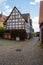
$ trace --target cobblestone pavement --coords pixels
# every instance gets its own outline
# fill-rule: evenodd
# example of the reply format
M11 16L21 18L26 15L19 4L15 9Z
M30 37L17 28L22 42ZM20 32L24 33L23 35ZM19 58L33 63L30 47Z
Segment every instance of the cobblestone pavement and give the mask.
M36 46L36 42L38 41L38 38L35 38L25 41L25 44L21 46L17 44L15 44L12 46L5 47L1 46L3 47L0 46L0 65L43 65L43 49L40 48Z

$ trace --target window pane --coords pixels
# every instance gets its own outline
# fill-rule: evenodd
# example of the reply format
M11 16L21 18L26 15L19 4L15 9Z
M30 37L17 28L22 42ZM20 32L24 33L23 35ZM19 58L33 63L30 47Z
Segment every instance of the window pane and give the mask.
M16 18L18 18L18 15L16 15Z
M22 19L19 19L20 22Z
M18 15L18 13L15 14Z
M6 21L9 22L9 20Z
M18 21L18 19L15 20Z
M23 17L22 20L23 21L24 21Z
M8 22L7 25L10 25Z
M21 22L18 23L21 24Z
M17 22L16 24L18 24Z
M12 26L15 27L17 26Z
M23 21L22 24L24 24Z
M15 26L18 27L18 25Z
M18 26L21 27L21 25Z
M12 26L12 23L10 23L10 26Z

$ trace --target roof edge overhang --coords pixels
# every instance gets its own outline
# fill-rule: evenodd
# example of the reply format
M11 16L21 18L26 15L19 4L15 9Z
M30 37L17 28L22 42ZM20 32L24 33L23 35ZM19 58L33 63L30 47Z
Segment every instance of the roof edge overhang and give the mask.
M9 18L15 8L16 8L25 21L27 23L29 22L27 21L26 21L22 15L16 7L14 7L11 12L9 16L7 18L4 23L4 25Z

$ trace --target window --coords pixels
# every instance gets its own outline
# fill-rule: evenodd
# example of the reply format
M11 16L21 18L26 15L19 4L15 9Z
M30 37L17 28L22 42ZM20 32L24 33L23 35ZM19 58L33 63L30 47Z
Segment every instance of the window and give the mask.
M13 28L15 27L14 25Z
M12 20L8 20L11 22L12 22Z
M18 15L18 13L15 14Z
M14 19L14 22L16 22L16 19Z
M8 22L7 25L10 25Z
M23 21L22 24L24 24Z
M13 24L13 28L14 27L17 25Z
M24 21L23 17L22 20L23 21Z
M18 15L16 15L16 18L18 18Z
M14 22L16 20L13 19L12 21Z
M18 25L16 25L16 29L18 29Z
M18 27L18 25L15 26Z
M10 26L12 26L12 23L10 23Z
M19 19L20 22L22 19Z
M9 20L6 21L9 22Z
M22 25L23 27L25 26L23 25Z
M16 16L12 16L13 20L15 17Z
M21 22L18 23L21 24Z
M18 26L21 27L21 25Z
M12 24L15 25L15 23Z
M21 28L24 29L24 25L21 25Z
M15 20L18 21L18 19Z

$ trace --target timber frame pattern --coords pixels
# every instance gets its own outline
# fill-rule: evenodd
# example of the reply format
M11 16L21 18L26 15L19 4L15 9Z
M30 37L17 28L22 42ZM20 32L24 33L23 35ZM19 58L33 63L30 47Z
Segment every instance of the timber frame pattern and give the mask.
M25 23L27 23L27 22L19 11L16 7L14 7L11 13L7 19L4 23L5 32L4 35L5 38L9 38L12 39L12 38L16 39L16 37L20 37L21 40L24 40L25 39L27 34L26 35L26 30ZM5 37L6 36L8 37Z

